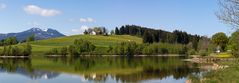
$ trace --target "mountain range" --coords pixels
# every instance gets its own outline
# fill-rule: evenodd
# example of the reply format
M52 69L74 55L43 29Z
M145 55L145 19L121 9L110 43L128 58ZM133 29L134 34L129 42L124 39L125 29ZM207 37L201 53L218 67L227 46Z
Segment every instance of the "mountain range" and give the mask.
M65 36L65 35L61 33L54 29L48 28L48 29L32 28L31 29L24 31L16 33L12 33L0 34L0 40L5 39L11 37L16 37L18 41L22 41L27 39L29 36L34 35L35 35L35 40L39 40L53 38Z

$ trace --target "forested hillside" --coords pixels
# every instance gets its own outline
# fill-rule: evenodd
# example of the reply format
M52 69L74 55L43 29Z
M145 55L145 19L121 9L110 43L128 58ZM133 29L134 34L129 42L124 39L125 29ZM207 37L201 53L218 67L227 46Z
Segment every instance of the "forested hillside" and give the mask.
M191 43L193 44L193 48L196 49L198 48L198 43L201 38L199 35L193 35L183 31L176 30L172 32L162 30L158 30L145 27L138 26L134 25L126 25L124 26L119 27L121 28L116 27L115 32L116 35L127 35L138 36L143 38L143 42L146 43L155 43L153 42L157 43L160 42L164 43L179 44L187 44Z

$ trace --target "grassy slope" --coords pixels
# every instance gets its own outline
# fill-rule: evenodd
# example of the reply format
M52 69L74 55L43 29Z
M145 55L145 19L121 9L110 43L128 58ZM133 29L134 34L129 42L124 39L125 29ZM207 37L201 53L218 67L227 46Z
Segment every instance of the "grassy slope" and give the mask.
M91 42L99 48L97 49L105 48L109 46L110 45L114 46L115 45L116 45L121 42L126 41L135 41L137 43L142 43L142 39L138 37L126 35L117 35L105 36L89 35L73 35L75 36L71 36L55 38L44 40L42 40L31 42L32 47L33 47L32 51L34 55L43 54L45 52L50 50L50 49L59 47L63 46L67 46L73 44L74 40L77 39L82 39L87 40Z

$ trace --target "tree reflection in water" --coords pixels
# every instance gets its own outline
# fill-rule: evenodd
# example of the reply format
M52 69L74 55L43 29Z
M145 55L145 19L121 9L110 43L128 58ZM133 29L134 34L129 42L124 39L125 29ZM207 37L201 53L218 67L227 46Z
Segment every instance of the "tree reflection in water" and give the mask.
M2 71L2 73L6 72L15 73L28 77L32 79L38 79L42 78L47 79L51 79L56 77L60 74L57 73L45 71L38 70L34 70L32 67L31 59L25 58L26 59L21 59L13 58L9 59L5 58L6 59L0 59L0 74Z
M91 57L87 56L82 56L80 57L50 57L40 58L22 59L0 59L0 72L12 72L20 74L28 77L32 79L39 79L43 78L48 79L56 78L62 72L70 74L78 75L84 78L89 81L100 82L104 82L110 79L116 82L141 82L141 81L154 79L161 80L165 79L168 77L174 77L171 79L177 80L184 79L191 75L197 75L202 71L198 67L198 65L193 63L187 62L182 61L183 57L155 57L151 56L147 57L109 57L97 56ZM58 71L60 73L54 73Z
M199 68L197 67L198 65L194 63L186 62L182 61L183 57L152 57L154 56L148 57L98 57L88 57L90 56L85 57L69 58L67 60L65 57L63 61L62 58L47 58L57 63L60 63L73 66L75 71L83 72L82 74L84 75L85 79L90 80L92 80L100 82L104 82L109 77L116 80L120 80L122 82L139 82L144 80L157 79L161 80L171 76L176 80L186 78L190 75L196 75L200 73L201 72ZM126 70L127 71L122 71L122 70Z

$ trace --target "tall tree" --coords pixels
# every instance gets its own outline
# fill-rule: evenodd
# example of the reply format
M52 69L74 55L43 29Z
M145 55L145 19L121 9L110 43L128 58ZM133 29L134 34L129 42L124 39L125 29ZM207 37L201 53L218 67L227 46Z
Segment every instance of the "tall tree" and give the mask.
M143 43L153 43L153 38L149 31L146 31L143 36Z
M225 48L228 42L228 38L225 33L221 32L220 32L218 33L217 33L212 36L212 40L213 44L217 45L218 46L219 46L222 51L225 51Z
M86 29L84 32L84 35L90 34L89 33Z
M107 35L108 33L107 29L105 27L101 27L102 33L103 35Z
M115 35L119 35L120 33L118 27L116 27L115 30Z
M232 51L232 55L236 56L234 57L239 57L239 31L237 31L233 33L232 34L229 40L229 46L228 44L229 49L233 50Z
M124 35L125 33L125 27L123 25L120 29L120 35Z

